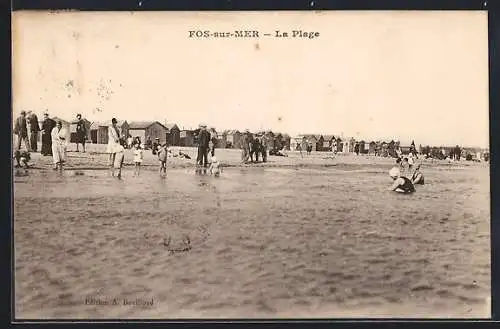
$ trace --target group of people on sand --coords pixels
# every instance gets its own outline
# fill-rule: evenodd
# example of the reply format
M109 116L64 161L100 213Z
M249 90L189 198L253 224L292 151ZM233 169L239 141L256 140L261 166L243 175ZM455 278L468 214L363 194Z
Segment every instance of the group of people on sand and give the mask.
M38 133L41 132L42 136L42 142L41 155L46 156L51 155L53 158L54 170L61 170L65 161L68 131L63 126L61 121L55 121L50 118L47 112L44 113L44 119L41 130L36 114L32 112L21 111L20 116L15 120L14 132L17 136L17 143L14 157L16 161L16 166L28 168L31 157L30 152L37 152L38 146ZM20 150L24 141L26 150Z
M260 133L252 134L247 128L242 135L240 140L242 152L241 153L241 161L244 165L250 162L259 162L259 156L261 156L263 162L267 162L267 156L268 140L264 133ZM277 155L283 155L281 154L274 154Z
M124 160L124 154L125 150L128 146L127 141L124 137L120 135L120 131L117 125L117 121L114 117L111 121L111 125L108 129L108 143L106 152L109 153L109 165L111 169L111 175L121 178L122 171ZM210 174L218 177L222 171L222 166L215 156L215 145L210 141L211 137L209 132L206 129L206 125L201 124L198 139L198 146L197 169L202 167L209 170ZM169 150L167 141L161 144L159 138L156 138L154 143L151 144L151 149L152 154L157 156L159 163L159 172L161 177L165 177L167 172L167 158L172 152ZM145 145L141 144L139 140L135 140L132 146L134 157L134 176L140 175L140 171L144 156ZM174 156L190 159L188 155L179 150L179 154L173 155ZM210 161L207 160L210 153Z
M421 164L416 165L415 169L411 172L415 164L416 155L411 152L408 156L402 157L398 157L396 160L396 166L390 169L389 174L392 179L393 179L393 183L389 189L391 191L402 193L411 193L415 192L415 185L424 185L424 175L420 170Z

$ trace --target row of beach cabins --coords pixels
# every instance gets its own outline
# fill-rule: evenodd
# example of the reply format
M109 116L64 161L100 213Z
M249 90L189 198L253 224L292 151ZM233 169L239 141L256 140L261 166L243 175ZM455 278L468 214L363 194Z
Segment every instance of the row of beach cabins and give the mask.
M268 148L272 150L277 142L285 150L291 151L306 150L307 145L315 152L320 152L355 153L371 155L390 156L393 149L400 149L403 154L409 154L411 146L402 146L397 142L373 141L359 141L352 137L347 138L333 135L304 134L295 136L291 136L285 133L278 133L267 131L262 133L268 137L269 144ZM157 137L161 143L168 142L170 146L196 147L198 129L192 130L182 129L176 124L166 124L155 121L130 121L123 120L117 122L123 136L140 137L141 141L145 142L148 135L153 142ZM87 142L95 144L108 144L108 122L93 122L83 119L87 127ZM217 148L241 148L241 138L244 133L237 130L226 130L221 132L211 131L217 135ZM52 118L56 120L60 120L66 127L70 134L69 138L71 142L75 142L76 121L71 122L60 118ZM488 151L471 148L464 148L462 153L469 153L475 156ZM453 151L454 147L440 147L439 149L448 154ZM417 147L417 151L421 152L421 147Z

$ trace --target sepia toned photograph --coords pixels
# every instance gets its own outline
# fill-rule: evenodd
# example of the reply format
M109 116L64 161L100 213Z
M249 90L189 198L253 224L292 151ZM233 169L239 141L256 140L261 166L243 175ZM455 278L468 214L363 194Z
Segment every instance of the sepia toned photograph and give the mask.
M13 309L16 319L166 319L435 318L489 318L491 314L490 187L488 55L487 11L84 12L64 11L16 11L12 13L13 278Z

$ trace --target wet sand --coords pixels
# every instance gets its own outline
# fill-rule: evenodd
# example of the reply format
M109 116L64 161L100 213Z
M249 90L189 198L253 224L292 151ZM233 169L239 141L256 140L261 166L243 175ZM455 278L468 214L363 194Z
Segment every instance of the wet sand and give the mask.
M360 317L490 317L490 250L489 167L485 164L425 162L426 185L418 186L415 195L406 196L386 191L391 182L387 174L393 161L374 157L338 156L317 153L305 159L296 153L287 158L271 157L266 165L237 166L239 152L220 150L218 159L230 165L219 178L195 175L192 160L170 159L167 178L159 178L154 157L147 155L140 177L132 177L132 167L125 166L122 180L110 177L106 170L84 170L77 176L77 168L104 168L105 155L69 154L67 170L62 174L50 170L50 157L34 158L38 169L31 169L28 176L15 177L14 189L15 271L15 310L17 318L130 318L243 317L247 318ZM184 249L186 236L190 241L188 251L173 251ZM132 155L127 153L126 161L131 162ZM124 305L125 299L136 305Z

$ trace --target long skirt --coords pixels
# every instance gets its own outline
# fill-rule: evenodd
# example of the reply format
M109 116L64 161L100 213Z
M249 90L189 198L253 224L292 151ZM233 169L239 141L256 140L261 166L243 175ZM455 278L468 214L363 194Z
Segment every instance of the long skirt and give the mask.
M37 152L38 150L38 132L31 132L30 135L30 145L31 149L33 152Z
M47 133L42 135L42 141L41 154L44 155L52 155L52 140L51 135Z
M64 145L57 143L53 143L52 146L52 150L53 160L54 164L64 163L65 162L66 154L66 148Z

